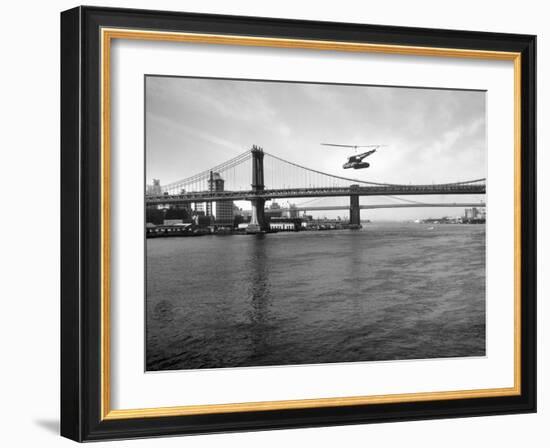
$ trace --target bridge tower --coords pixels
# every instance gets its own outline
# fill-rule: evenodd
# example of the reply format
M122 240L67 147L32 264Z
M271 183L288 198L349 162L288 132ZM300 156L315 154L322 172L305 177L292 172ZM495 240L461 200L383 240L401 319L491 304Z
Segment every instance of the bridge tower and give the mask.
M359 194L350 194L350 228L361 228L360 217L360 213ZM350 188L352 191L357 188L359 188L359 185L351 185Z
M263 162L264 154L263 149L255 145L254 144L251 150L252 158L252 182L251 186L253 191L258 192L263 191L265 187L264 182L264 171ZM256 233L267 230L267 226L264 213L265 199L261 198L251 200L252 212L251 221L247 228L247 233Z

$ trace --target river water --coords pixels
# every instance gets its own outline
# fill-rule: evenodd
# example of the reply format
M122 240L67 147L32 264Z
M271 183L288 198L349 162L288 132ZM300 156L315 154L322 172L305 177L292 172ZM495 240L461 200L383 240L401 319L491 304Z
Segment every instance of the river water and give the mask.
M431 358L477 356L485 356L485 225L442 225L371 223L359 231L345 230L270 234L159 238L147 240L146 356L147 370L167 370Z

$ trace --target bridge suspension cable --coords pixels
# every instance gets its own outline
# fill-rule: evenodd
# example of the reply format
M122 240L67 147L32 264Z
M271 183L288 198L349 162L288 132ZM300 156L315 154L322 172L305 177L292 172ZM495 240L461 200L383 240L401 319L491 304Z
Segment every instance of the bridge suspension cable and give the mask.
M207 183L210 177L210 173L224 173L243 164L251 159L251 154L249 150L246 151L235 157L211 168L184 179L162 186L163 192L167 192L172 194L179 193L182 189L191 190L201 189L206 190L209 188Z
M405 187L405 184L375 182L342 176L325 172L295 163L264 151L263 167L264 171L264 181L266 189L297 188L320 188L349 187L353 185L381 187ZM187 192L208 191L211 187L210 176L217 173L224 183L224 191L236 191L251 190L252 152L248 150L239 155L211 168L179 181L170 183L161 187L163 193L174 194L180 194L183 189ZM480 178L472 180L451 183L437 184L442 187L466 185L484 182L486 178ZM404 200L410 202L415 202L411 200Z
M264 152L265 155L281 162L289 165L306 171L312 173L334 179L342 180L348 182L358 184L370 185L383 186L397 186L401 184L385 183L362 180L354 178L350 178L324 172L301 165L284 159L274 155L267 152ZM472 180L451 183L439 184L442 185L457 185L468 184L485 181L485 178L481 178Z
M298 168L305 171L330 178L347 181L348 182L364 184L371 185L377 185L381 186L392 185L390 184L366 181L350 178L327 173L321 171L306 167L302 165L292 162L286 160L279 157L266 152L264 152L265 155L293 167Z

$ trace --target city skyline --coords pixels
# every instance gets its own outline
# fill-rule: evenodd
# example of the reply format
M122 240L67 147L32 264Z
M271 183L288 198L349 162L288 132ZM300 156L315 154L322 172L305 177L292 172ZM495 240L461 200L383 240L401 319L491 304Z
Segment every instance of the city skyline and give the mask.
M486 145L485 92L475 91L292 83L147 76L146 82L146 183L157 177L164 184L181 179L209 168L242 152L256 144L273 154L318 170L368 181L394 183L442 183L486 177ZM351 172L342 170L342 163L354 150L323 147L320 142L352 144L387 144L369 159L371 168ZM362 219L409 219L460 214L458 209L435 209L369 210ZM476 197L433 197L413 198L428 202L474 202ZM389 203L388 198L362 198L361 203ZM236 204L246 209L246 203ZM327 216L337 216L327 211Z

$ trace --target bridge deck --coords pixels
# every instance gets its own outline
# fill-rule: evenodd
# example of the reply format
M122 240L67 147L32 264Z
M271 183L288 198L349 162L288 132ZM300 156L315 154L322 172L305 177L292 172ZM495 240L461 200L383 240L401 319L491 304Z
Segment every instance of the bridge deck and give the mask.
M398 203L392 204L383 204L361 205L360 204L359 209L364 210L378 209L395 208L456 208L479 207L484 207L487 205L483 202L468 202L466 203L408 203L402 204ZM307 206L285 207L274 209L265 208L265 213L269 215L274 213L295 211L300 212L325 211L350 210L350 205L326 205L324 206Z
M485 184L442 184L438 185L398 185L376 186L362 186L318 188L267 189L260 191L249 190L243 191L208 191L188 192L183 194L150 196L146 196L146 203L151 205L158 204L170 204L196 202L206 202L228 200L278 199L285 198L328 197L341 197L355 195L363 196L410 195L442 195L485 194L486 190Z

